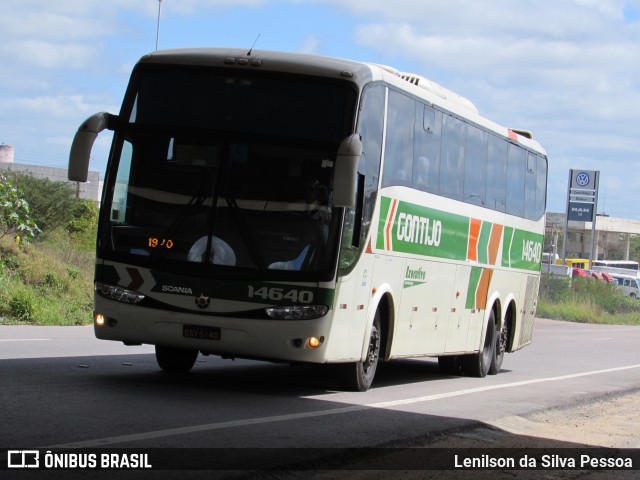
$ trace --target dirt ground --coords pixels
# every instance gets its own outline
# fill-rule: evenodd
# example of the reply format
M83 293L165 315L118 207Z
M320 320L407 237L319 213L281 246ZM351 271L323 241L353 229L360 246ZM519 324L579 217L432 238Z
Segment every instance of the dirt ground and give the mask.
M565 449L577 448L604 447L616 449L640 449L640 391L629 393L567 408L543 411L525 417L515 416L502 418L490 425L485 424L460 431L451 432L422 446L444 452L452 448L475 448L506 449L510 452L529 452L535 449L544 449L563 457ZM572 468L525 470L511 469L473 470L458 469L444 471L426 470L360 470L306 473L303 478L323 479L375 480L388 479L428 480L453 479L474 480L478 479L569 480L615 480L640 479L640 453L636 451L633 458L634 471L609 469L587 470ZM627 457L624 450L615 450L612 456ZM390 455L388 461L390 465L398 462Z
M527 418L519 417L507 417L495 422L494 426L510 433L548 440L556 440L592 446L615 448L640 448L640 391L629 394L561 410L555 410L537 413Z

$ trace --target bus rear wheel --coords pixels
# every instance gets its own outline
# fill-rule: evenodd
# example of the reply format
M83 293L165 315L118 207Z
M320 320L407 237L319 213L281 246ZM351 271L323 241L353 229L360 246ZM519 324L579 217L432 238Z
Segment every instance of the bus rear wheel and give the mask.
M463 358L463 368L466 375L477 377L485 377L489 371L494 360L496 345L496 334L495 315L492 309L489 317L482 351L476 354L466 355Z
M497 336L496 341L496 345L494 351L493 358L489 369L488 374L492 375L496 375L500 371L503 361L507 346L509 333L506 320L505 323L500 331Z
M366 357L363 361L339 365L338 376L338 380L341 387L347 390L364 392L370 388L373 381L379 360L381 340L380 317L379 312L376 312L370 335L368 348Z
M171 373L187 373L194 365L199 352L196 350L184 349L180 348L157 345L155 347L156 359L158 364L162 370Z

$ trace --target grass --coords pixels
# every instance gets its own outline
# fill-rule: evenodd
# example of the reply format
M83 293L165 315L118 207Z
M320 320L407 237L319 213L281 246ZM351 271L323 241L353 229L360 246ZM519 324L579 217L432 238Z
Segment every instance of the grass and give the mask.
M50 236L44 241L19 247L11 239L6 237L0 240L0 324L37 325L86 325L91 323L93 307L93 268L95 256L93 252L78 250L71 236L59 234Z
M547 274L543 274L541 279L537 312L538 317L584 323L590 323L640 326L640 300L623 296L614 285L591 279L576 278L572 279Z

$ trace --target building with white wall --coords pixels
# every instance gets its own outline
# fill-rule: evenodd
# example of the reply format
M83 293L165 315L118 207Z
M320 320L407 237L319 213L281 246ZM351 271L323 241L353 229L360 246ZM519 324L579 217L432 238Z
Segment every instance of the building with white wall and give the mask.
M79 198L92 200L99 203L101 198L102 187L102 183L99 172L91 170L88 174L88 179L86 183L72 182L68 181L66 168L43 166L15 163L14 160L14 147L4 144L0 146L0 168L10 171L18 172L29 173L38 178L47 178L53 181L58 181L70 183L77 190Z
M594 254L594 259L610 259L629 260L631 242L631 238L636 235L640 235L640 220L619 218L606 215L597 215L596 220ZM590 258L592 222L584 222L570 221L568 225L566 253L566 258ZM547 250L555 245L558 255L562 255L561 245L566 215L562 213L546 212L546 222Z

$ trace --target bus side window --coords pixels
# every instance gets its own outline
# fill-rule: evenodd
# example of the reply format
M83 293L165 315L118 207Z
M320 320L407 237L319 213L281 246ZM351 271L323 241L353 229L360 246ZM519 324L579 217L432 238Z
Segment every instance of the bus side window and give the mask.
M465 124L461 121L449 115L443 116L440 174L440 193L452 199L463 200L464 163L465 157L465 149L464 145L465 135Z
M488 140L488 134L484 131L472 125L466 124L465 162L464 189L464 201L472 204L484 206L486 202L486 178L487 174Z
M412 99L390 89L389 97L387 130L385 152L385 160L382 185L387 186L399 185L410 186L413 167L413 159L415 108L416 102Z
M546 209L546 195L547 173L547 162L545 158L536 154L537 164L536 180L537 184L536 189L537 190L534 220L541 218L544 214Z
M507 180L506 191L507 195L506 200L506 212L513 215L524 217L525 209L525 198L523 194L525 186L526 158L526 151L514 144L508 144Z
M529 219L536 219L536 200L537 178L537 168L536 157L533 153L528 153L526 162L525 179L525 187L524 194L525 198L524 211L525 217Z
M488 156L486 202L487 207L504 213L506 204L507 161L507 143L503 141L498 137L494 135L489 135L488 146L489 147Z
M412 179L414 187L420 190L436 194L439 192L440 171L440 157L442 122L442 113L425 104L422 108L418 108L416 114L415 130L414 159Z
M354 245L362 245L369 230L375 204L380 168L382 149L382 136L383 132L386 88L381 85L374 85L365 89L359 116L357 132L361 135L363 147L363 160L359 166L358 188L363 189L363 194L358 193L361 224L359 229L359 238L357 243L354 238Z
M375 204L380 170L386 88L381 85L373 85L365 88L362 97L356 131L361 135L363 150L358 167L356 208L346 209L339 265L341 274L346 274L355 264L368 233Z

